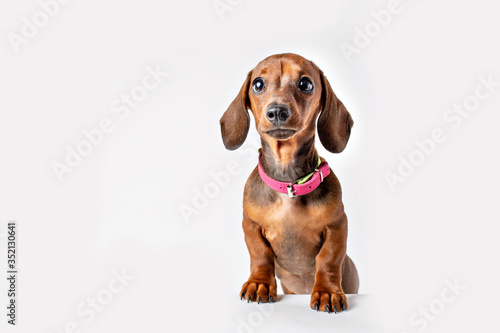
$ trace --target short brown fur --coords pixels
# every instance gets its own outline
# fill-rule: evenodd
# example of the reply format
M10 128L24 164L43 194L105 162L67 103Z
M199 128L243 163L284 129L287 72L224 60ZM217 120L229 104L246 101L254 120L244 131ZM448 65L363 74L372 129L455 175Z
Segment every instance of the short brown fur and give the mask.
M359 283L357 271L352 261L346 254L347 218L344 212L340 183L332 171L319 187L309 194L293 198L273 190L263 182L255 167L245 186L243 205L243 228L251 262L250 276L240 292L241 297L250 301L266 302L277 300L276 280L275 275L280 279L284 293L311 294L310 307L322 311L341 311L348 307L345 293L353 294L358 292ZM268 57L257 65L248 75L239 93L221 119L221 128L224 144L229 149L236 149L245 141L249 127L248 108L252 111L262 144L262 165L267 175L279 181L292 182L315 170L319 155L314 146L316 125L321 143L329 152L338 153L343 151L348 141L353 122L345 107L335 95L328 81L322 72L314 63L294 54L281 54ZM278 128L266 118L266 109L273 104L287 105L290 109L290 116L281 127L293 134L277 138L273 131ZM304 76L310 78L315 89L310 93L305 93L297 88L297 82ZM257 95L252 90L252 82L257 78L265 79L265 90Z

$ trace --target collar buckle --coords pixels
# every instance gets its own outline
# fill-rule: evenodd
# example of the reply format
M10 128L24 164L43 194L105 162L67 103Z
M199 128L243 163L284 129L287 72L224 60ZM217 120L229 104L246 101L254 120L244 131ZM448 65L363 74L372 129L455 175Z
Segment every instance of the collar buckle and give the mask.
M293 198L297 196L295 193L296 193L296 190L293 190L293 184L295 183L292 183L288 184L286 188L287 188L288 196L291 198Z
M315 169L315 172L319 172L321 179L321 181L322 183L324 179L322 171L319 169Z

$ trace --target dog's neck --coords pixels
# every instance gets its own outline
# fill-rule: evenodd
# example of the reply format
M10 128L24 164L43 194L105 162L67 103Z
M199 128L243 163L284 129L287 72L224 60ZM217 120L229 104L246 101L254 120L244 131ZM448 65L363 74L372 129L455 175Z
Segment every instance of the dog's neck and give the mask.
M300 143L296 140L281 141L275 140L268 142L261 138L262 150L262 165L265 172L268 176L276 180L286 182L292 182L297 180L314 171L318 163L318 153L314 146L315 137L313 135L311 138Z

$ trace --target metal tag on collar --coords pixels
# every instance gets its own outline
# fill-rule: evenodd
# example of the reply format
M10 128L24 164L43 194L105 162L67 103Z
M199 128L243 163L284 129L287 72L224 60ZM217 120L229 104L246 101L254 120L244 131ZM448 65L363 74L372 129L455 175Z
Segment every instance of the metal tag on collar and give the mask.
M287 191L290 198L293 198L297 196L295 193L297 191L292 189L294 188L292 187L294 183L291 183L287 185Z

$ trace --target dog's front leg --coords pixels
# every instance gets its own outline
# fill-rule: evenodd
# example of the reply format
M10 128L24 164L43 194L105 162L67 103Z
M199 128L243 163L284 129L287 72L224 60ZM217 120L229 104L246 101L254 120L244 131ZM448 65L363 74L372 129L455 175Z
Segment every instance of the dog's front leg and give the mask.
M251 220L244 213L243 222L243 228L245 236L245 241L247 245L250 256L251 267L251 272L248 281L243 284L240 294L240 297L249 301L266 302L271 302L277 299L277 288L275 276L274 253L269 243L264 237L261 227L255 222Z
M346 254L347 224L347 220L345 217L333 225L328 226L324 232L324 241L320 250L316 258L316 267L315 284L311 296L310 307L316 310L329 312L334 311L335 313L347 309L347 304L346 297L342 289L342 274L341 267Z

